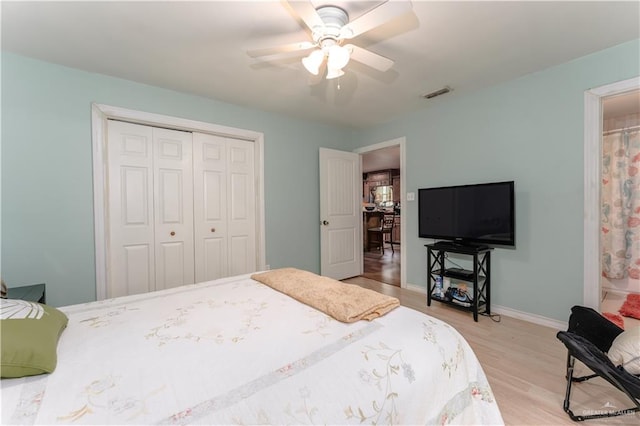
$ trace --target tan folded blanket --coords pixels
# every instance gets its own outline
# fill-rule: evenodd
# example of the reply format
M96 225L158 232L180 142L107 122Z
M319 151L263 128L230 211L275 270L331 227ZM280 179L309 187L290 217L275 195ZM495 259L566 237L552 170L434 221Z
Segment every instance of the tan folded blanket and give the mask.
M252 275L251 278L273 288L325 313L342 322L349 323L364 319L370 321L387 313L399 305L398 299L356 285L344 283L331 278L325 277L306 271L293 268L282 268Z

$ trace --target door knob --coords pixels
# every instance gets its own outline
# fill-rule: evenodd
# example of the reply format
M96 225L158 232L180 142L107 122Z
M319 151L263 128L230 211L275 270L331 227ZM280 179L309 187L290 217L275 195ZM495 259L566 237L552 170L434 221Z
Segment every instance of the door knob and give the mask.
M215 228L211 228L211 231L212 233L215 232Z
M175 231L171 231L170 234L171 236L175 236Z
M322 225L326 226L329 225L329 222L325 220L323 220L322 223Z

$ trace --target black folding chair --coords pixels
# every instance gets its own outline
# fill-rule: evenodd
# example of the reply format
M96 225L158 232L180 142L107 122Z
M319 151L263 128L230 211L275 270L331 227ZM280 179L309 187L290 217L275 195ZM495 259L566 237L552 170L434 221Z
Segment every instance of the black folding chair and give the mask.
M591 308L579 306L574 306L571 311L568 330L558 332L557 337L568 348L568 354L566 368L567 387L563 407L565 411L573 421L582 421L591 419L629 415L640 410L640 378L626 371L620 366L614 366L606 354L615 339L623 330ZM601 377L628 396L635 406L627 409L609 411L601 409L597 410L590 410L595 414L581 415L575 415L570 408L570 402L571 390L573 382L582 382L595 377ZM573 376L575 359L580 361L596 374L577 377Z

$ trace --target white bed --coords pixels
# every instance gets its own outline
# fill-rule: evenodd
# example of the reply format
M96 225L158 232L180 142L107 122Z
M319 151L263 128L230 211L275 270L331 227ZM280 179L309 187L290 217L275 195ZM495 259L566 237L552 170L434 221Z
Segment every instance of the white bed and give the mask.
M69 322L58 343L58 364L53 374L1 380L2 424L441 424L503 424L502 418L482 368L464 338L447 323L402 306L371 322L343 323L243 275L159 292L59 308L69 316Z

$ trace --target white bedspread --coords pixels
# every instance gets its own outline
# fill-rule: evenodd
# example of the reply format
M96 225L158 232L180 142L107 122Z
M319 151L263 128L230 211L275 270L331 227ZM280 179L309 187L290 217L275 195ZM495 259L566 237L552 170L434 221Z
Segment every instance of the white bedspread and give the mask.
M2 424L405 424L503 424L501 415L482 369L466 341L450 325L403 306L374 321L345 324L250 279L248 275L197 284L159 292L61 308L71 319L59 342L57 371L49 375L1 381Z

